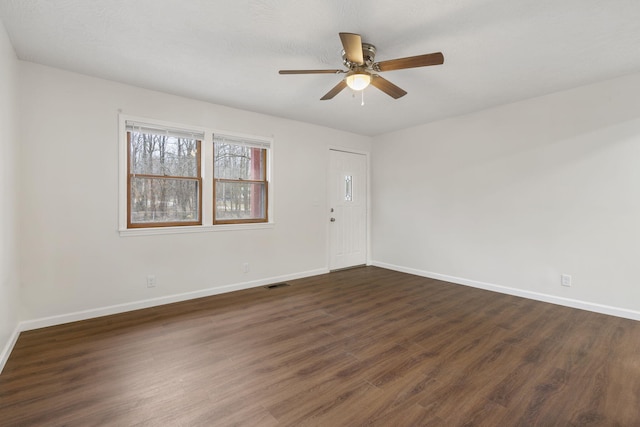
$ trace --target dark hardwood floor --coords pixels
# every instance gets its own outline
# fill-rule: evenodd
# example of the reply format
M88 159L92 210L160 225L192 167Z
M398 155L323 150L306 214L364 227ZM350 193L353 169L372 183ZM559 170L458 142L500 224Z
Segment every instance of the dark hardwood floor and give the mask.
M372 426L640 426L640 322L586 312L371 267L365 267L290 282L290 286L271 289L259 288L22 333L0 377L0 426L94 426L183 426L236 425L259 426Z

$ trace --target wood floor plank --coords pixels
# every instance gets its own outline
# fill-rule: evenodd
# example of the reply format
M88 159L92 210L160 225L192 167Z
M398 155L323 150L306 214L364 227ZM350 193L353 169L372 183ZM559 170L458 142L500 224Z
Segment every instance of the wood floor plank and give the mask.
M291 281L290 286L273 289L257 288L21 333L0 377L0 426L50 426L130 425L149 426L247 425L276 426L328 425L431 426L640 426L640 322L557 306L372 267L365 267Z

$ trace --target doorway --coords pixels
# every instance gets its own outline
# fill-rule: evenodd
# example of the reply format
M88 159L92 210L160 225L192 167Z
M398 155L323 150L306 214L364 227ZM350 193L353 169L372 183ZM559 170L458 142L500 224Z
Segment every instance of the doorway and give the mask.
M367 196L368 190L367 155L331 149L330 156L328 180L329 192L329 270L336 270L366 264L367 258Z

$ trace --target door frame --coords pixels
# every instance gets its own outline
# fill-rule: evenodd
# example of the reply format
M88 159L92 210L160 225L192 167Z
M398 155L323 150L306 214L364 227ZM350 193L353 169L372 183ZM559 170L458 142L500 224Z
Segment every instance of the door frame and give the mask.
M365 222L366 220L366 243L365 247L366 255L366 265L371 266L371 185L371 159L370 151L364 151L341 146L329 145L326 154L326 172L325 176L326 196L325 215L324 215L326 235L326 259L325 263L327 271L330 271L331 244L330 239L331 238L330 221L329 222L331 204L329 183L330 175L331 151L338 151L353 154L364 155L366 160L366 170L365 174L366 184L366 198L367 196Z

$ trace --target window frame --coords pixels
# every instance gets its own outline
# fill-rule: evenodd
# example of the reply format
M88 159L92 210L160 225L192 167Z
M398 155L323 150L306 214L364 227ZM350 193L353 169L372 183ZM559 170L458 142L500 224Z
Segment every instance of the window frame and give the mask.
M119 128L118 217L118 231L121 236L133 236L194 233L205 232L218 232L253 229L267 229L275 227L273 170L274 160L274 138L209 127L194 126L126 114L118 113ZM127 122L143 123L152 126L165 127L186 132L191 132L204 136L200 140L200 198L200 214L201 224L186 225L182 222L172 225L151 226L147 224L137 227L129 227L129 198L130 184L128 175L129 169L129 144L127 140ZM266 164L265 168L266 178L265 200L266 206L266 220L254 221L213 223L215 202L213 164L213 137L216 133L239 139L244 139L261 143L266 150Z
M269 223L269 175L268 171L269 167L269 157L270 147L254 145L250 143L234 144L235 145L243 145L250 148L261 149L262 173L262 179L258 180L252 179L242 179L220 178L215 178L215 158L213 162L212 173L213 190L212 203L213 225L246 224L255 223ZM216 219L217 205L217 191L218 183L237 183L260 184L264 185L264 218L228 219ZM214 155L215 157L215 150L216 138L214 133L212 144ZM238 137L233 135L221 134L225 137ZM241 140L244 138L237 138Z
M147 174L137 174L132 171L131 144L131 136L132 130L126 130L127 146L127 229L138 228L167 227L177 227L198 225L202 225L202 194L202 168L201 155L202 139L193 138L196 142L196 177ZM142 223L136 223L132 222L131 198L132 182L135 178L162 180L170 181L171 180L180 180L193 181L197 183L198 189L197 199L198 201L198 219L195 221L175 221Z

